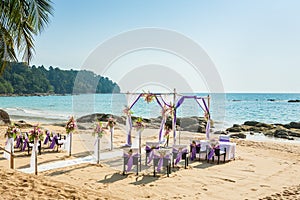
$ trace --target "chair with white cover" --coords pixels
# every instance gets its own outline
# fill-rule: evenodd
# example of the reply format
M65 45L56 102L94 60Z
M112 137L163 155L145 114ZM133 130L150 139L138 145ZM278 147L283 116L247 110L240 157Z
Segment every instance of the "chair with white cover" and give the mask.
M149 162L150 164L152 160L154 155L153 150L155 149L159 149L160 145L160 143L158 142L146 142L146 144L145 148L146 154L145 165L149 164Z
M205 160L207 159L208 149L207 145L203 143L202 142L202 145L200 140L192 140L190 146L190 157L191 161L193 161L197 159L197 153L199 156L199 162L201 159L201 154L205 154Z
M127 149L123 151L123 175L125 175L125 173L131 171L132 168L135 164L136 168L136 173L138 176L138 172L141 171L141 155L139 153L139 148L130 148L129 150ZM127 170L126 168L127 165Z
M169 175L171 172L171 159L172 155L171 154L171 150L169 149L155 149L153 150L154 156L153 161L154 177L155 177L157 172L161 172L162 168L165 167L167 172L167 177L169 177Z
M188 150L187 146L189 145L173 145L172 148L172 154L173 156L172 161L173 167L178 164L181 160L182 158L185 162L185 169L187 168L188 164ZM175 163L174 161L175 159Z

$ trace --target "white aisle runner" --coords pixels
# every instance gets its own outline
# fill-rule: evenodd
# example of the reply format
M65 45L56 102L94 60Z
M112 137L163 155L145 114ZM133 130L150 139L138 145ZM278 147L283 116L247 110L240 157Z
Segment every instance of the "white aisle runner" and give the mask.
M40 172L55 169L71 166L80 164L85 163L96 163L95 160L96 159L92 156L86 156L88 157L78 158L76 159L59 161L51 163L40 165L38 165L38 172ZM122 158L123 152L122 150L116 150L114 151L104 152L100 154L100 160L104 160L113 158L118 157ZM26 173L33 173L34 171L34 169L30 168L22 168L24 169L19 169L17 170Z

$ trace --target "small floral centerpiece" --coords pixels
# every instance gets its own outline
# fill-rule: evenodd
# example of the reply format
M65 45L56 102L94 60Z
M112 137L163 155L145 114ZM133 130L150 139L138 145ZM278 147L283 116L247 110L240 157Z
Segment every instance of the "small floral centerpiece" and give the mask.
M124 110L123 108L123 113L127 116L129 116L133 114L133 113L128 106L125 106Z
M116 121L113 117L109 117L108 119L107 126L111 128L112 128L116 125Z
M102 136L106 133L102 126L102 122L97 122L94 129L93 135L97 135L97 137L102 138Z
M148 103L152 102L155 97L155 95L149 92L148 93L144 93L143 96L145 101Z
M14 138L15 139L20 132L20 129L18 128L13 124L12 124L10 125L9 125L5 134L5 137L12 138Z
M43 139L43 133L40 127L38 126L40 125L37 125L33 126L33 129L29 131L29 141L34 141L34 139L37 139L42 141Z
M137 118L137 120L135 122L134 128L135 127L137 131L141 130L145 128L145 124L144 126L143 121L141 117Z
M73 116L72 116L67 123L65 127L66 129L67 134L69 134L69 133L74 131L75 129L76 128L77 128L76 122Z

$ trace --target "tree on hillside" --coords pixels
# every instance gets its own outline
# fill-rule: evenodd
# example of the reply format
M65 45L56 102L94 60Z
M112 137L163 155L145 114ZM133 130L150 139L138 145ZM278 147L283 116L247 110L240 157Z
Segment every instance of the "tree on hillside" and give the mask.
M34 36L35 36L41 33L49 22L49 18L53 11L52 4L51 0L0 0L0 71L3 72L4 68L11 61L17 61L17 54L22 55L22 61L29 63L33 55L34 49Z

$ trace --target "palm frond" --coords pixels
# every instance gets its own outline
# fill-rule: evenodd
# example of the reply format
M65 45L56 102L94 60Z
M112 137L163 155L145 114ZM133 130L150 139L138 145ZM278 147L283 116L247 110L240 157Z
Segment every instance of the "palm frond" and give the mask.
M33 26L37 32L38 33L39 33L44 30L45 26L50 22L50 15L54 14L53 13L53 10L51 4L52 2L48 0L31 0L29 4L29 21L32 26L33 24Z

